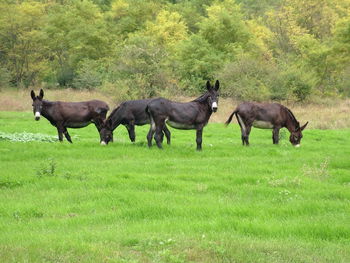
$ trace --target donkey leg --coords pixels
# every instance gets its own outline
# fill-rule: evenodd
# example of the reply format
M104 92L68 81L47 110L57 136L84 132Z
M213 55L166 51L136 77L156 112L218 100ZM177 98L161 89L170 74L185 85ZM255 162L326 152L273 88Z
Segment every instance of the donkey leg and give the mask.
M124 126L127 128L130 140L132 141L130 142L135 142L136 135L135 134L135 125L131 124Z
M66 130L65 126L63 132L67 140L71 143L72 143L72 141L67 129Z
M273 140L273 144L278 144L279 142L279 130L281 129L277 128L274 128L273 130L273 134L272 138Z
M61 143L63 140L63 131L59 128L57 128L58 132L58 138Z
M152 145L152 139L156 129L156 125L153 118L151 114L149 114L151 125L150 124L150 129L147 136L148 146L149 147L153 146Z
M152 127L150 127L150 129L147 135L148 147L151 147L152 145L152 140L154 132L152 129Z
M245 145L246 139L246 126L243 121L241 116L237 113L236 116L237 121L241 129L241 135L242 145Z
M251 130L251 126L246 125L244 134L243 137L245 138L243 138L245 142L246 146L249 146L249 135Z
M202 149L202 138L203 128L199 129L196 132L196 139L197 147L197 151L201 151Z
M163 126L164 125L161 121L160 123L156 125L155 135L154 137L156 141L156 143L158 147L158 148L162 149L162 141L163 133L162 135Z
M165 124L163 130L163 131L167 139L167 144L170 145L170 144L171 140L170 142L171 134L169 130L166 126Z

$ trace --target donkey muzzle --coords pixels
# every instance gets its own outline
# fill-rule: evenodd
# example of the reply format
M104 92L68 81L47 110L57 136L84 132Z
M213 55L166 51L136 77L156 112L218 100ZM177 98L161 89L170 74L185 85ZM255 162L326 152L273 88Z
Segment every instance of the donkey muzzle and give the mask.
M102 145L106 145L108 144L104 141L101 141L100 144Z
M213 102L212 105L212 111L215 112L217 111L218 106L216 102Z
M35 115L35 119L36 121L40 120L40 115L41 117L40 112L36 112Z

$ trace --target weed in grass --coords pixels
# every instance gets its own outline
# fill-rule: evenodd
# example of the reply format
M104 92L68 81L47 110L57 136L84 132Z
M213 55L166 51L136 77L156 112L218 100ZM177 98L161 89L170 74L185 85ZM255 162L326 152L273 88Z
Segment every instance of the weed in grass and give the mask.
M303 171L304 176L320 180L325 180L329 178L329 166L330 158L328 157L326 157L323 162L322 161L318 167L311 167L308 165L304 165L302 169Z
M36 174L39 178L46 177L55 177L57 176L56 171L57 165L56 161L52 158L48 158L46 162L41 165L41 167L37 168L36 173Z
M0 181L0 190L1 188L5 189L6 188L11 189L17 187L19 187L23 185L23 183L18 181L13 181L7 180L5 181Z
M0 130L0 141L3 140L5 140L13 142L30 142L34 141L49 142L54 142L58 141L57 137L39 133L30 133L26 132L18 133L9 133L1 132Z
M267 182L268 184L269 185L273 187L299 187L301 184L301 179L298 177L289 178L287 177L280 178L270 177Z

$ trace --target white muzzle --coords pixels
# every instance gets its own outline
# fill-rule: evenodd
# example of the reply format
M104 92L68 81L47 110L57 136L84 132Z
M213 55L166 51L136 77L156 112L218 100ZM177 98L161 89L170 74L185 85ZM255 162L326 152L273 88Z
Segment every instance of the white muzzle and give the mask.
M101 143L99 144L103 145L107 145L105 141L101 141Z
M215 111L216 111L218 107L217 102L213 102L212 105L212 110Z
M39 120L41 115L40 112L35 112L35 119L38 120Z

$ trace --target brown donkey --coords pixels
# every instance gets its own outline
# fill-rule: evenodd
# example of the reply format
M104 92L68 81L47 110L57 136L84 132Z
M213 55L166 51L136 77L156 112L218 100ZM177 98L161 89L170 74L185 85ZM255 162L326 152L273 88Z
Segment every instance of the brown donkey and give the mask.
M226 122L226 126L230 123L234 115L236 115L237 120L241 128L242 140L243 145L249 145L249 136L252 126L257 128L268 129L273 129L273 134L272 138L274 144L278 144L279 140L279 130L284 127L288 129L290 133L290 141L294 146L299 147L302 136L302 132L305 128L307 126L308 122L301 127L299 123L296 119L292 112L286 107L280 104L276 103L265 103L247 102L243 102L237 107Z
M33 101L33 112L35 116L35 120L39 120L41 115L45 117L51 124L57 128L59 140L63 141L63 134L70 143L72 143L71 138L66 128L82 128L93 122L99 131L102 124L106 118L107 111L109 110L109 106L105 102L98 100L94 100L82 102L73 102L51 101L43 100L44 94L43 90L41 89L38 97L32 89L31 93L31 97Z

